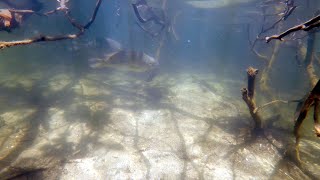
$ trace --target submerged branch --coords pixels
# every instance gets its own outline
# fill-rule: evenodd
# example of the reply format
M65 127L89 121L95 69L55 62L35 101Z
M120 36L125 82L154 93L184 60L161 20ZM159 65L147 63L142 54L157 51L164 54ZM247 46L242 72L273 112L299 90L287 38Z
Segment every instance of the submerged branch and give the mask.
M317 16L299 25L293 27L289 29L278 35L273 35L265 38L265 39L268 44L271 40L276 39L280 40L280 41L284 40L282 38L294 32L302 30L305 31L309 31L314 28L319 27L320 27L320 15Z
M318 117L319 110L320 90L320 80L318 80L316 84L313 88L311 92L306 95L306 97L303 102L299 103L297 107L296 112L297 116L295 118L294 133L296 140L296 145L295 143L296 149L296 154L298 161L301 161L299 151L300 134L300 130L301 126L312 106L316 106L314 108L314 127L316 136L320 137L320 127Z
M84 26L85 29L89 28L94 21L95 19L100 6L101 6L102 0L97 0L93 14L90 19L88 23L85 25Z
M291 1L291 3L287 3L286 2L287 6L284 12L282 13L280 14L282 14L281 18L277 20L277 21L273 23L273 25L263 31L262 33L266 33L268 31L275 28L277 24L281 22L281 21L285 21L293 12L293 11L298 7L294 5L294 1Z
M68 19L71 24L79 30L77 33L71 34L61 35L53 36L43 35L36 37L31 38L29 39L14 41L0 41L0 49L3 49L15 46L26 45L39 42L52 41L56 41L69 39L73 39L77 38L82 35L85 31L87 29L91 26L95 19L98 11L101 4L102 0L97 0L95 8L93 13L90 19L84 26L79 23L77 23L75 19L74 19L70 16L70 12L66 10L65 13L66 18Z
M268 62L268 57L259 53L255 48L255 46L257 42L258 38L254 38L256 39L252 42L250 39L250 26L248 23L247 28L247 36L250 47L250 49L253 53L254 54L258 57L265 62Z

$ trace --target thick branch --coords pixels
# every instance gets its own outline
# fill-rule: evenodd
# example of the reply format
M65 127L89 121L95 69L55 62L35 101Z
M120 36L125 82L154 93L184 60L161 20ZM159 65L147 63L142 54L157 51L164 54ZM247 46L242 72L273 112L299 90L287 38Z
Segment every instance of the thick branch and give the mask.
M13 46L26 45L38 42L47 41L55 41L69 39L74 39L83 34L82 33L82 32L77 33L79 34L73 34L58 36L45 36L35 37L31 39L22 40L18 41L4 42L0 42L0 49L8 48Z
M255 85L255 78L258 73L258 69L254 69L253 67L249 67L247 70L248 82L248 94L249 98L253 99L254 95Z
M255 76L257 75L258 71L258 70L251 67L250 66L247 70L248 80L248 88L244 88L241 90L242 96L242 98L245 102L253 119L255 124L254 129L257 130L262 129L262 120L258 113L255 112L256 108L257 110L256 104L254 98L254 92Z
M312 94L311 93L308 97L303 103L300 109L298 109L299 111L298 117L296 117L294 129L294 134L296 138L297 144L299 141L300 137L299 130L302 124L302 123L306 117L310 108L313 104L314 102L312 96Z
M276 39L277 39L282 41L282 38L294 32L302 30L304 31L308 31L316 27L319 27L320 25L320 15L317 16L299 25L293 27L289 29L278 35L273 35L265 38L265 39L268 44L271 40Z

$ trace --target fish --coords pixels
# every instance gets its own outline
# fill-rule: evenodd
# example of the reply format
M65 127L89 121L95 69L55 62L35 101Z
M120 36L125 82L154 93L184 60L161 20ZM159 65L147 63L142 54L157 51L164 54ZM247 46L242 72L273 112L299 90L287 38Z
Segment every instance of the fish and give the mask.
M105 42L107 44L102 46L105 50L110 52L102 55L102 57L89 58L89 64L90 68L95 69L110 68L121 71L132 72L142 73L143 72L147 72L153 78L147 77L148 81L151 81L156 74L159 64L158 60L150 55L147 54L142 51L140 51L129 49L124 49L120 43L115 40L106 37Z
M116 51L108 54L106 55L102 58L93 58L89 59L89 63L90 67L94 69L107 68L112 68L120 70L124 70L136 72L145 72L157 66L158 66L158 61L157 61L152 57L147 54L143 53L142 51L124 50L119 50L121 51Z

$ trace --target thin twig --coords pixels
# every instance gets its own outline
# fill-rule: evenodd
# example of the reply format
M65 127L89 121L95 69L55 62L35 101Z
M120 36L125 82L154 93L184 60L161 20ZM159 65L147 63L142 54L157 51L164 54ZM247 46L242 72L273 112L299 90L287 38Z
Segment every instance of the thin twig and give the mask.
M287 104L288 102L289 101L279 100L274 100L270 102L269 102L258 107L254 110L254 113L256 113L262 109L273 104L278 103L283 103Z

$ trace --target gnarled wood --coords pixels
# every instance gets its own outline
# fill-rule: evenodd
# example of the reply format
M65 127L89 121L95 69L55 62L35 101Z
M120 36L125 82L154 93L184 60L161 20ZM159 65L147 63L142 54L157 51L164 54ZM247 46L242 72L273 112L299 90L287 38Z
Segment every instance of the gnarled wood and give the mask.
M257 107L254 99L255 85L255 80L256 76L258 73L258 69L252 68L254 67L249 67L247 70L248 83L247 88L243 88L241 91L242 95L242 98L245 102L246 103L250 113L251 117L252 117L255 124L254 126L254 130L258 130L262 129L262 120L258 113L256 111Z

